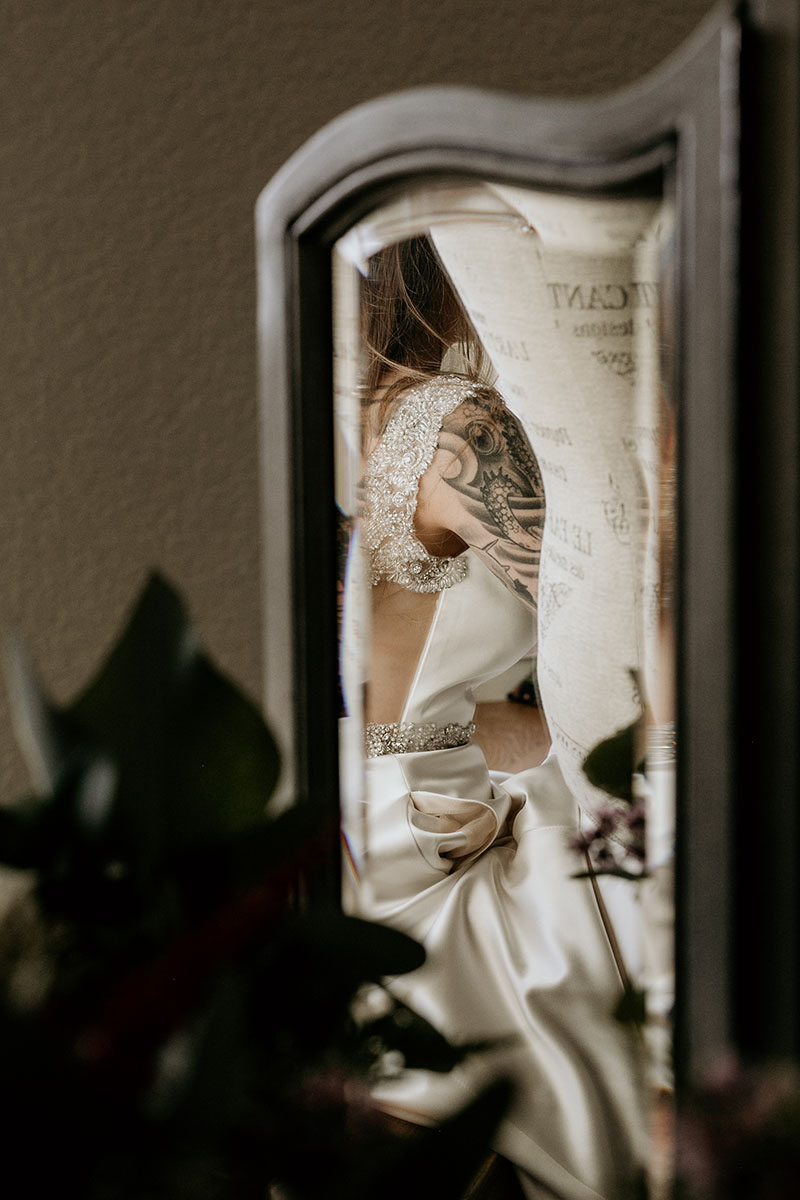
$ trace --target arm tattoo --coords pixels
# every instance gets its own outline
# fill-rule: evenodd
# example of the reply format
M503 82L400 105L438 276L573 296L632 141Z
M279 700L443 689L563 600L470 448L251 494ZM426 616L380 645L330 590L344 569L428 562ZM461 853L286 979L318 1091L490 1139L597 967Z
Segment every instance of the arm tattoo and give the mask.
M438 465L442 479L457 493L464 520L456 532L480 553L489 567L529 604L535 604L545 511L544 491L540 470L524 432L517 420L494 393L477 391L445 418L440 435Z

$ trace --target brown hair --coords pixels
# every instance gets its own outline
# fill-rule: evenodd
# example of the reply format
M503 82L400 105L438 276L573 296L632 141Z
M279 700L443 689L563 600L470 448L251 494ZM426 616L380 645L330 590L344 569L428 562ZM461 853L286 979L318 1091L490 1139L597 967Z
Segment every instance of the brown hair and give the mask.
M443 355L451 346L457 345L463 356L465 377L480 384L485 364L485 354L476 333L453 288L428 237L418 236L385 248L369 259L369 275L361 281L362 333L368 356L364 380L364 405L381 404L378 426L382 428L394 400L406 388L441 371Z

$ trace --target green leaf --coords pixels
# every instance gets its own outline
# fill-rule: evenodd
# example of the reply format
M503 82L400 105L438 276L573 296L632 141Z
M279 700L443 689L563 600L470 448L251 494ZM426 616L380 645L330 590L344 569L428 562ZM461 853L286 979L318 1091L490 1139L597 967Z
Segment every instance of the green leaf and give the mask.
M416 969L425 961L425 950L409 937L393 929L348 916L333 908L316 907L287 922L280 943L276 942L270 969L270 978L280 982L278 991L270 997L276 1013L274 1020L300 1028L306 1020L313 1026L321 1021L315 1012L333 1015L335 1019L345 1012L357 988L366 981L377 981L388 975L400 975ZM292 1010L284 1016L277 1015L287 1009Z
M420 967L425 960L425 951L421 945L403 933L390 927L346 915L336 908L326 908L319 906L299 919L294 931L309 952L320 962L328 961L343 975L347 975L357 984L367 980L376 980L388 975L403 975Z
M370 1038L379 1038L385 1045L387 1049L399 1051L403 1056L405 1067L412 1069L419 1068L441 1073L449 1072L469 1055L497 1047L499 1040L484 1040L479 1042L450 1044L428 1021L397 1000L390 1013L364 1027L364 1033Z
M169 801L169 840L173 846L217 842L261 823L278 776L279 760L275 743L254 705L200 653L187 669L168 729L168 744L164 782Z
M632 777L635 767L635 749L639 723L635 722L596 745L587 756L583 764L583 770L592 785L612 796L631 804L633 800L632 789Z
M356 1167L351 1175L331 1186L327 1193L333 1200L406 1200L411 1196L434 1196L439 1200L460 1200L488 1154L494 1133L508 1108L512 1092L511 1084L501 1080L492 1085L437 1129L425 1132L407 1142L396 1141L381 1152L374 1150Z
M156 573L150 577L128 623L94 680L69 710L69 717L109 754L120 772L115 818L121 842L137 847L140 860L154 864L174 848L216 843L261 822L278 774L279 760L276 745L254 705L199 651L182 602L172 587Z
M50 798L27 797L12 807L0 807L0 861L7 866L17 869L32 869L40 864L44 841L49 839L49 823L47 819Z
M22 641L16 634L6 634L3 644L3 664L12 717L18 743L36 791L43 794L53 790L68 761L85 739L85 734L65 712L49 700L41 685Z
M646 1018L646 993L627 984L613 1014L615 1020L625 1024L644 1025Z
M156 776L164 751L164 737L178 691L197 653L184 606L174 589L157 573L149 578L125 628L92 681L70 708L72 715L112 751L123 769L134 766L140 775Z
M269 826L265 816L279 767L277 748L256 707L199 651L181 599L167 582L156 573L149 578L124 629L91 682L71 705L61 709L47 699L18 639L7 642L6 661L17 725L40 797L6 809L0 819L0 858L16 866L38 867L59 889L49 887L48 896L68 901L69 880L89 895L92 881L77 876L92 871L99 879L110 867L147 891L160 888L165 872L184 870L187 884L193 872L189 860L213 849L218 860L205 877L206 896L222 904L229 892L255 881L271 859L270 843L286 844L286 827ZM187 916L198 910L189 894Z
M164 855L168 817L164 770L170 752L169 729L180 688L196 654L184 606L173 588L157 574L150 576L124 630L90 684L67 711L86 732L88 737L105 749L119 770L119 786L114 820L120 841L145 870L152 870Z
M318 815L306 805L298 804L273 818L263 813L258 823L222 838L200 843L189 843L175 847L168 861L168 867L178 880L182 895L197 918L224 903L235 894L257 887L291 866L293 881L286 889L296 891L298 875L310 875L330 854L330 841L321 829Z
M376 982L386 975L397 975L414 969L424 961L424 949L401 932L346 916L335 909L315 908L291 919L262 948L254 977L258 993L257 1006L265 1031L274 1041L275 1049L295 1074L299 1057L308 1062L334 1045L362 1068L367 1065L358 1050L359 1038L354 1035L349 1005L358 987L366 981Z
M65 763L52 792L46 796L27 797L15 805L0 809L0 860L10 866L21 868L37 868L41 871L52 871L56 860L70 858L78 847L82 847L82 853L95 853L106 839L116 783L116 776L113 766L103 755L86 750L82 753L74 753Z

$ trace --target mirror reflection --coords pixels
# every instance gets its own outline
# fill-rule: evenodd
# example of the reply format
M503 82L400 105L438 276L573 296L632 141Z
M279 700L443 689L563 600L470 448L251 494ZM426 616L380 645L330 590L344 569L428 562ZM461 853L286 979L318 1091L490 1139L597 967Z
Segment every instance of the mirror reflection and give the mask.
M337 502L341 533L342 822L346 849L345 904L350 912L397 927L426 945L427 962L390 987L453 1042L489 1044L448 1075L406 1071L376 1088L385 1111L414 1123L435 1123L498 1072L512 1076L517 1093L495 1147L517 1166L526 1196L618 1196L645 1166L656 1189L666 1176L672 982L672 871L674 763L673 571L676 432L672 389L670 277L671 208L659 184L625 196L568 195L487 182L419 185L374 211L338 242L333 256ZM644 1021L630 1018L644 994Z

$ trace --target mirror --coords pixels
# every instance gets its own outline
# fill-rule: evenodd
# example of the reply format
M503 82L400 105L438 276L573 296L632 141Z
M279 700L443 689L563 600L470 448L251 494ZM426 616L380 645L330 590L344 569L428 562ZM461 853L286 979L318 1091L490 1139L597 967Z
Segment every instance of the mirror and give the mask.
M425 1124L451 1110L493 1070L511 1072L519 1092L496 1145L520 1170L531 1195L617 1195L646 1161L655 1195L669 1184L670 1134L675 739L675 574L677 435L674 337L675 211L670 163L620 188L566 191L477 178L420 180L376 205L337 239L332 252L335 485L339 524L340 746L345 908L399 928L426 944L428 962L392 988L453 1041L499 1042L447 1080L415 1073L382 1087L379 1101L393 1115ZM643 1027L620 1020L642 994L647 1012Z
M492 744L486 717L517 681L476 695L478 727L468 749L519 783L488 780L509 796L507 809L486 818L486 792L476 797L469 846L448 807L429 797L464 798L437 779L405 779L407 868L441 869L440 893L474 889L476 932L508 907L479 899L485 862L496 861L493 826L532 806L548 770L582 815L579 842L607 867L634 842L594 838L627 805L625 780L647 809L647 879L571 880L576 852L564 847L564 810L553 814L561 833L536 878L543 886L556 862L565 903L593 912L605 940L576 937L572 948L604 945L647 990L647 1054L626 1049L599 996L596 963L587 976L586 1029L606 1028L602 1049L582 1043L560 1078L574 1081L575 1127L587 1134L586 1179L637 1143L653 1179L665 1175L644 1090L668 1086L671 1058L679 1107L707 1066L734 1050L768 1057L796 1051L796 914L784 897L798 894L792 825L785 801L796 781L796 555L796 353L796 5L764 0L741 11L721 6L681 51L648 78L616 95L566 101L442 86L389 95L337 118L289 161L258 200L259 320L265 556L265 709L283 752L282 798L304 803L326 831L339 798L353 866L345 865L347 903L375 909L390 873L374 872L382 833L404 827L371 819L365 782L394 757L466 753L463 744L364 758L364 722L396 725L400 709L371 714L378 671L368 583L359 586L348 538L371 445L361 432L365 359L360 330L364 272L386 248L424 236L485 353L489 393L502 396L505 427L536 465L496 510L540 538L535 622L526 615L512 659L536 646L537 706L513 708L524 734L518 759L508 739ZM436 1019L474 1011L503 973L478 962L485 946L503 946L528 917L495 938L453 939L474 954L469 981L457 977ZM481 557L475 534L436 520L418 532L446 557ZM392 684L404 699L435 625L421 601L416 640ZM339 820L312 885L341 897ZM670 1041L673 798L675 809L675 1032ZM565 1036L541 1042L562 1063L574 1028L570 1005L552 1003L549 1015L565 1014ZM476 455L467 448L440 477L440 496L464 472ZM592 1118L585 1103L597 1080L607 1081L602 1120ZM440 860L442 830L475 861ZM475 656L488 653L498 633L488 622L474 639ZM452 356L427 368L463 375L464 361ZM429 948L451 928L447 919L423 932ZM488 572L505 614L514 596ZM517 575L533 563L530 543L514 559ZM549 1192L582 1195L573 1175ZM643 1091L632 1081L644 1062L654 1075ZM517 486L525 454L505 460ZM553 1172L564 1167L563 1140L549 1156ZM463 706L448 723L467 728L473 717ZM556 920L550 947L562 945L566 922ZM439 712L409 724L441 724ZM544 1112L561 1110L545 1091ZM443 592L450 608L461 583Z

